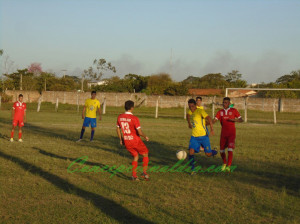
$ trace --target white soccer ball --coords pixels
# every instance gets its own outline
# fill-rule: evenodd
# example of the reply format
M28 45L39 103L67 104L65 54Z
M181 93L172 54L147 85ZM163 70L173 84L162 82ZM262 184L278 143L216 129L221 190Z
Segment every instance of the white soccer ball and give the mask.
M186 151L180 150L179 149L176 153L176 158L177 156L178 160L184 160L187 156L187 155Z

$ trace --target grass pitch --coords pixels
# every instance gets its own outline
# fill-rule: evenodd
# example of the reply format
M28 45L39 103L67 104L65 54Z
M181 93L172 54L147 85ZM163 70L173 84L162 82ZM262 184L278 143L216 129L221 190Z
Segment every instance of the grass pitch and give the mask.
M267 116L255 111L257 122L237 124L237 137L233 163L237 167L232 174L212 173L200 173L194 176L184 172L178 173L162 172L150 173L150 181L130 182L131 172L123 172L111 177L111 172L86 173L80 172L68 173L67 169L73 161L82 156L89 156L86 165L103 167L108 166L131 166L131 155L120 145L115 131L116 117L123 108L108 108L96 130L94 142L89 142L90 128L86 131L83 142L77 143L82 123L81 116L72 108L67 107L56 113L42 106L40 113L34 112L35 106L29 105L28 122L24 128L23 143L9 141L11 125L10 110L0 110L0 223L300 223L300 180L299 176L300 170L300 124L299 126L300 114L292 114L294 120L287 122L282 119L282 124L274 125L265 120ZM163 117L154 120L154 109L137 108L135 112L139 115L143 130L151 140L145 143L149 149L150 167L155 165L172 167L177 161L175 152L180 149L187 149L191 132L181 114L182 108L173 109L174 117L167 116L173 110L162 112ZM207 158L202 152L196 155L197 164L205 169L213 165L221 165L221 157ZM211 137L211 146L219 146L220 125L216 124L215 129L216 135ZM292 116L281 114L283 118Z

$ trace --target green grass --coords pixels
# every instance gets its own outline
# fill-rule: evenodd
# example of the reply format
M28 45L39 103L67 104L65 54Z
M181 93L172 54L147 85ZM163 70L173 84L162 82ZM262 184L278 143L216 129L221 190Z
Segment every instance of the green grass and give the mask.
M299 147L300 143L300 113L282 114L282 124L272 125L266 117L270 114L254 111L247 114L262 118L237 125L236 149L234 153L234 165L238 166L232 174L204 173L191 176L187 173L150 173L151 181L130 182L130 173L121 173L111 178L110 172L88 173L68 173L67 168L77 157L88 156L87 166L130 166L131 158L128 152L120 146L115 131L116 116L124 110L121 108L107 107L107 113L97 127L94 142L89 142L89 128L85 135L85 142L76 143L83 121L73 105L65 105L55 114L53 104L42 104L41 112L36 112L36 105L30 104L28 108L28 122L24 129L24 143L9 142L11 124L9 106L4 104L0 113L0 223L300 223L300 183ZM187 149L191 131L187 127L182 108L161 110L163 116L154 120L155 108L136 108L136 113L140 115L140 120L144 131L151 139L146 144L150 151L150 165L171 166L177 162L175 152L180 149ZM221 158L207 158L201 153L196 156L197 164L206 169L212 165L221 165ZM217 124L215 128L216 135L211 137L212 146L218 146L221 125Z

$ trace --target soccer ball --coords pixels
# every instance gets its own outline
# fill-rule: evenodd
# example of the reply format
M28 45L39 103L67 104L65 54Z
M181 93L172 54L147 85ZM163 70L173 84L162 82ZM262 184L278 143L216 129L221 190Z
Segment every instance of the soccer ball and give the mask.
M179 149L176 153L176 157L180 160L184 160L187 156L187 155L186 151L180 150Z

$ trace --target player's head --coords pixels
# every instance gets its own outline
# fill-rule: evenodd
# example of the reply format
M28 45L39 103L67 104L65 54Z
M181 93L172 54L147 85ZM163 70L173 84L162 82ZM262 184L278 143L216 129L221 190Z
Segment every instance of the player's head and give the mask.
M20 93L18 97L20 102L24 101L23 100L23 95L21 94Z
M96 91L92 91L91 94L91 98L94 99L96 98Z
M130 100L129 100L125 102L125 110L128 111L133 110L134 106L134 102Z
M188 102L189 109L193 112L197 109L196 105L196 101L193 99L189 99Z
M230 104L230 98L229 97L225 97L224 99L223 97L223 106L225 109L229 108Z
M202 101L202 97L198 96L197 98L196 96L196 106L201 106Z

